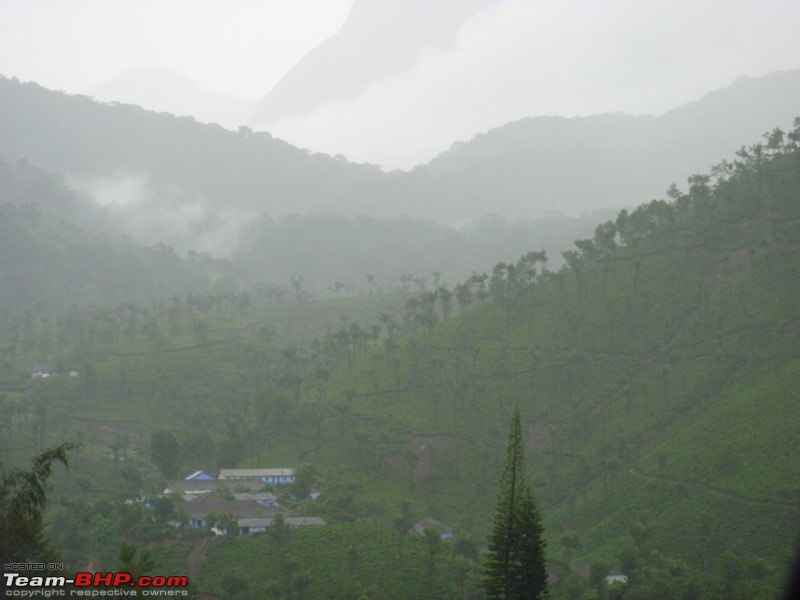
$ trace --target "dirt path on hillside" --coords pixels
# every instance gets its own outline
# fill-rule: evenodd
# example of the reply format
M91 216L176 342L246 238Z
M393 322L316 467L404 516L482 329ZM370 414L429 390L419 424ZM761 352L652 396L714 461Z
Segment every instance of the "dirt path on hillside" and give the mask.
M198 541L194 544L187 557L187 574L190 580L193 580L199 572L201 566L205 558L206 552L213 540L212 538L208 537Z

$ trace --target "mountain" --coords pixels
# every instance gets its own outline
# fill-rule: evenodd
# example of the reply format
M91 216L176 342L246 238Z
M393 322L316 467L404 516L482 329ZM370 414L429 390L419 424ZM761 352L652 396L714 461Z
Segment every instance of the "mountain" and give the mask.
M438 597L462 597L480 586L481 548L490 529L511 415L518 405L523 420L528 478L544 518L552 599L595 598L617 593L633 598L773 599L783 583L798 535L800 380L800 120L791 133L748 148L709 175L693 176L689 190L618 213L565 253L569 267L555 271L535 252L447 290L428 290L406 301L404 310L381 309L375 328L346 316L308 348L275 346L255 305L243 313L231 304L178 303L175 340L158 345L134 329L111 346L98 339L92 347L97 376L85 413L99 416L80 425L72 410L58 422L92 427L107 470L112 468L110 448L120 448L122 431L131 431L128 463L119 467L121 481L134 467L146 474L146 447L137 431L155 429L173 434L185 472L217 460L249 465L310 465L323 496L291 504L298 514L321 514L330 527L296 532L281 553L270 535L232 537L212 543L195 579L203 592L220 594L231 575L252 574L240 597L254 600L277 588L286 597L357 597L369 585L371 598L419 597L425 580ZM124 530L100 520L66 518L77 506L65 502L52 528L76 556L76 538L88 549L106 544ZM204 543L192 535L176 558L180 535L164 523L167 539L152 543L150 512L115 521L143 523L124 531L180 569L187 553ZM431 515L455 531L453 543L407 533L408 523ZM51 416L70 399L57 400L56 380L51 388L36 388L42 413ZM604 588L602 579L614 568L628 575L628 587ZM36 422L21 393L14 396L17 422ZM81 514L112 511L113 505L99 501L91 512L92 493L83 493ZM70 503L97 478L95 467L73 487ZM194 340L192 322L213 323L208 341ZM35 348L48 329L30 326L22 338ZM155 329L168 327L166 306ZM17 440L31 435L10 426ZM127 328L123 318L107 326ZM51 346L65 343L51 333Z
M702 172L734 148L778 126L787 128L799 112L800 74L799 70L739 81L659 117L619 115L598 115L581 118L534 117L505 125L452 148L429 163L410 172L381 173L380 169L298 149L265 133L232 132L185 117L151 113L130 105L106 105L6 79L0 79L0 154L10 159L25 158L42 168L85 181L133 178L142 180L145 196L158 198L159 206L180 209L198 230L203 228L207 211L218 216L228 211L243 220L266 213L274 217L290 214L335 214L429 219L452 226L479 219L483 214L498 213L509 219L534 218L552 210L578 214L589 209L626 206L661 194L671 183L684 181L687 173ZM163 240L175 246L186 245L179 240Z
M267 281L287 284L293 276L304 275L306 288L321 297L335 284L363 286L368 273L388 290L406 273L425 278L437 270L450 282L535 248L547 250L556 269L560 249L592 231L594 217L578 216L601 207L612 210L663 194L672 182L681 183L688 173L702 172L733 148L791 120L800 110L800 70L740 81L659 117L604 115L573 119L538 117L512 123L462 144L411 172L384 173L375 167L298 149L265 133L254 133L244 127L235 132L184 117L149 112L132 105L106 104L0 78L0 155L12 160L20 158L63 177L68 186L104 209L98 212L84 201L72 216L63 210L58 213L65 220L112 235L123 234L146 247L164 243L183 255L190 250L235 258L246 267L238 273L244 285Z
M86 97L48 91L35 84L0 78L0 94L3 110L0 114L0 155L10 159L24 158L45 170L69 177L74 187L92 195L104 195L103 204L114 204L131 212L137 210L136 220L144 223L129 235L162 236L159 240L176 247L225 252L216 241L225 238L233 241L237 224L243 219L260 214L312 213L336 210L352 214L365 188L383 178L378 169L347 163L295 148L264 133L253 134L245 127L234 133L214 124L199 124L194 118L149 112L132 105L98 103ZM203 238L210 240L204 248Z
M305 289L318 297L330 296L330 289L356 291L368 289L392 290L402 286L402 279L408 276L427 288L464 279L473 272L490 269L498 260L510 260L534 246L549 252L554 268L563 264L558 251L576 238L589 234L597 220L613 216L613 211L596 211L577 217L551 215L540 219L510 222L496 215L486 217L457 230L434 222L405 217L378 219L365 216L350 218L339 215L293 215L279 218L261 217L243 226L234 260L250 277L277 282L287 282L299 275L303 276Z
M101 101L114 102L137 105L147 109L159 112L166 112L179 116L192 116L201 122L218 123L224 127L235 130L245 122L257 101L207 91L191 78L172 70L151 68L138 68L128 70L105 82L92 87L89 91L92 96Z
M283 213L293 210L302 212L325 211L340 203L347 207L346 195L352 185L371 183L381 177L376 170L346 163L296 148L265 133L254 134L245 128L233 133L215 124L200 124L193 118L146 111L134 105L98 103L87 97L48 91L33 83L21 83L12 79L0 79L0 94L4 108L0 121L0 154L8 158L26 158L32 163L53 172L80 178L144 177L173 204L189 202L212 206Z
M36 307L1 319L0 401L4 411L0 452L22 462L32 449L78 438L87 448L71 456L69 477L50 477L46 534L77 565L117 560L122 539L168 572L190 571L194 592L256 600L265 596L408 598L413 596L464 597L479 590L482 546L491 525L510 418L518 405L523 419L528 476L543 515L553 600L581 597L771 599L782 585L798 532L800 364L800 119L788 135L775 131L764 142L747 147L706 175L693 175L686 191L670 189L670 200L647 201L602 223L563 254L568 266L557 270L537 251L450 287L392 296L404 309L377 295L274 306L275 292L177 295L168 302L75 310L55 320ZM298 514L320 514L330 526L293 531L272 529L259 536L229 536L207 544L212 533L176 531L170 520L182 503L154 509L127 499L159 495L165 487L152 462L154 432L172 440L171 454L184 472L226 466L295 465L310 473L323 493L318 500L281 498ZM24 257L62 243L56 218L47 217L48 229L16 217L39 210L12 203L37 176L28 165L13 163L23 174L9 190L0 268L18 246ZM451 543L435 535L414 536L409 525L432 516L455 532ZM308 347L275 332L294 328L318 335ZM604 588L603 576L619 568L629 577L627 587ZM45 363L70 376L30 377L31 369ZM82 202L57 190L46 206ZM55 190L58 179L46 174L38 189ZM24 242L31 228L43 241ZM129 279L129 263L113 276ZM3 275L13 281L30 273Z
M131 303L145 304L154 299L163 300L173 295L207 290L222 271L223 264L210 260L190 262L177 256L171 247L161 244L148 248L143 248L119 237L87 230L64 220L64 215L84 214L86 220L100 222L104 214L89 200L68 189L59 178L21 161L14 162L0 161L0 310L6 315L37 306L51 314L77 307ZM224 265L225 271L230 273L230 265Z
M245 129L233 132L189 118L149 112L130 105L96 103L85 97L47 91L38 86L0 78L0 96L5 109L0 116L0 154L44 169L58 188L42 197L24 185L17 193L18 202L36 202L68 222L112 236L123 234L142 246L167 245L183 256L190 250L235 258L245 268L237 273L244 285L262 281L287 284L294 275L304 275L306 290L324 296L327 288L338 283L353 287L365 285L367 273L386 289L392 289L404 273L425 277L438 270L451 281L524 251L535 237L537 245L554 253L564 244L591 231L592 218L553 217L541 222L509 223L501 218L477 220L468 230L459 231L440 225L402 217L377 219L356 215L376 211L382 195L381 185L389 176L368 165L357 165L300 150L266 134L254 134Z
M492 3L485 0L431 3L398 3L369 0L355 0L349 14L339 32L315 48L290 70L260 102L248 120L250 126L261 129L268 128L270 123L287 116L306 114L330 100L355 98L366 89L368 85L384 76L399 72L413 65L419 52L427 47L447 48L452 44L461 25L470 17Z
M577 118L533 117L510 123L457 144L425 165L389 185L390 207L396 210L406 197L425 194L424 190L437 190L437 202L418 207L416 215L446 222L470 219L485 211L489 197L495 210L511 219L528 217L549 210L579 213L590 208L633 205L643 198L658 197L672 183L683 183L688 173L700 173L737 147L779 126L786 130L800 111L800 70L774 73L760 78L739 78L729 87L709 93L705 97L656 117L613 114Z

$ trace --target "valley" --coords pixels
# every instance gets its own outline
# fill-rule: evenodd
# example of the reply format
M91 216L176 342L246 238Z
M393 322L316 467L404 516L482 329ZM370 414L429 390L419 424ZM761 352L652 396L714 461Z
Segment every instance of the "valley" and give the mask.
M57 144L25 145L3 120L0 286L0 456L5 474L26 467L36 454L69 442L69 470L58 467L49 477L38 551L56 553L72 570L128 570L136 574L188 574L193 598L481 598L482 565L503 469L507 430L516 408L521 413L529 482L543 518L551 598L774 598L784 585L800 531L798 440L800 433L800 120L789 130L774 129L703 174L685 174L687 185L665 186L665 197L600 212L516 222L484 216L482 229L456 230L434 221L374 215L332 216L323 211L328 195L392 185L392 174L303 152L264 135L233 132L122 106L112 108L3 81L4 86L32 98L110 118L153 119L172 131L159 146L174 164L160 163L143 201L171 212L193 194L177 183L213 163L220 173L241 171L217 158L196 162L177 148L181 129L226 145L225 160L270 164L270 173L289 177L280 162L293 155L312 211L272 216L258 189L274 190L271 181L230 177L200 201L212 216L221 207L257 212L225 255L191 247L211 229L189 227L188 237L149 244L131 238L119 224L132 214L97 206L88 190L68 183L75 174L108 176L139 159L135 144L93 134L86 138L107 144L101 168L94 153L54 156ZM326 525L293 528L274 519L259 533L239 535L247 524L222 513L193 528L180 516L194 500L164 493L167 482L230 469L291 469L305 473L307 487L268 484L288 519L319 516ZM237 154L240 143L257 145L262 155ZM606 584L614 572L628 583Z

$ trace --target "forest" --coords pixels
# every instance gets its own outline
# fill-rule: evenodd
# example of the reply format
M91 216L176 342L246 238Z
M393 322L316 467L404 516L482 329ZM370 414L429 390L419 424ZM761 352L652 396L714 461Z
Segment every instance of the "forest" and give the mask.
M527 229L528 250L455 279L439 270L377 274L359 263L349 275L312 290L306 273L285 271L277 281L253 278L257 254L269 253L277 231L266 217L250 226L271 232L240 251L249 256L177 251L167 244L143 246L99 226L104 216L58 174L13 157L0 168L0 275L0 325L0 452L5 484L35 456L68 442L66 470L56 464L48 479L38 547L18 559L51 557L75 570L125 570L144 575L186 574L196 598L482 598L485 554L512 415L519 409L529 481L542 518L551 599L774 598L784 586L800 531L800 479L798 472L800 421L800 123L798 118L789 132L776 128L708 170L666 190L665 197L600 216L571 246L555 250ZM229 514L206 515L204 528L186 525L191 502L165 488L194 472L291 466L304 483L274 490L288 517L321 516L325 526L292 528L276 518L262 534L235 535ZM328 216L285 218L310 237L346 235L351 224ZM366 218L378 239L436 226L415 224L410 230ZM426 519L446 526L447 536L413 527ZM605 583L611 573L624 573L627 584ZM234 487L215 491L226 498L241 492ZM227 536L212 532L227 523Z

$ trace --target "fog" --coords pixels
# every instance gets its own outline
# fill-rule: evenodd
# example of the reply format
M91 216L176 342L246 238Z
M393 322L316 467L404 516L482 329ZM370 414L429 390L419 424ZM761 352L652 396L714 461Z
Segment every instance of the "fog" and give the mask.
M0 0L0 555L17 573L3 573L7 595L53 595L68 584L106 589L111 575L142 575L127 593L245 600L339 598L494 598L500 591L552 598L774 598L797 542L800 319L800 3L794 1L380 0Z
M175 186L154 185L150 176L132 174L119 171L108 177L68 177L67 182L70 188L82 197L91 200L100 210L96 212L93 222L85 224L98 230L122 234L138 244L148 246L166 243L183 256L190 250L228 258L238 245L241 227L256 217L255 213L232 207L209 207L207 199L192 196Z
M509 121L535 115L575 116L609 112L657 115L731 83L737 76L763 74L774 70L794 68L800 55L800 43L793 29L800 12L786 3L733 2L721 10L719 3L545 2L505 2L488 7L464 24L453 47L446 49L429 48L420 52L412 68L376 79L355 99L332 99L311 113L261 124L274 134L298 145L333 154L342 153L353 161L379 163L385 168L409 169L448 148L450 144Z
M131 69L168 69L180 74L208 92L255 100L269 91L282 75L316 45L337 31L347 14L351 0L303 0L297 3L286 0L233 0L223 3L212 0L171 0L167 2L119 0L0 0L0 73L68 92L85 94ZM151 102L146 108L161 110L176 108Z
M486 6L477 12L467 11L452 43L421 47L401 71L386 70L367 77L367 85L335 97L319 96L311 110L253 124L296 145L361 162L378 163L386 169L411 168L460 141L514 119L544 114L567 116L614 112L658 114L729 84L738 76L759 76L777 70L797 68L800 44L794 28L800 20L800 5L787 1L631 2L480 0ZM347 25L350 1L260 2L100 2L96 0L3 0L0 4L0 73L74 93L95 93L99 99L137 103L151 109L193 115L202 121L216 121L231 129L248 120L250 109L317 47ZM399 19L380 7L371 12L375 31L391 31ZM359 48L364 56L389 52L390 37L374 35L369 47ZM332 72L342 77L360 65L333 57ZM143 71L152 75L122 85L120 76ZM408 3L409 12L424 10L424 3ZM420 31L406 31L408 38L422 35ZM310 73L307 82L323 75Z

